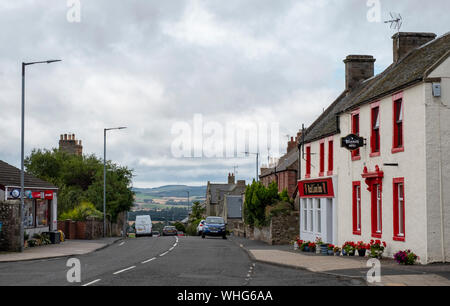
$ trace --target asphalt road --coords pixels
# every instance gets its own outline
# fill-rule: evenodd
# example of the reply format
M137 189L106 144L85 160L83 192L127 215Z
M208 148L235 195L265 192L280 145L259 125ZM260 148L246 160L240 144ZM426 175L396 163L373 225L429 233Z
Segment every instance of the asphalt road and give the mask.
M109 285L126 286L140 285L149 286L278 286L329 285L345 286L350 285L364 285L361 281L336 277L295 269L286 268L252 261L244 250L239 247L232 239L189 237L143 237L134 239L128 239L93 253L76 257L81 262L81 283L68 283L66 275L71 267L67 266L67 258L8 263L0 263L0 285L72 285L105 286Z

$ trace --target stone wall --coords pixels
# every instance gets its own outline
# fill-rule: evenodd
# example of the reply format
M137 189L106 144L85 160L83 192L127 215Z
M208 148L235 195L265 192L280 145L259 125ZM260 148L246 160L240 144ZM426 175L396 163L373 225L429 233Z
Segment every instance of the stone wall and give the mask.
M255 227L253 228L247 225L241 224L237 226L233 231L234 235L241 237L245 237L252 240L257 240L262 241L271 245L285 245L296 239L299 235L299 212L295 211L288 215L273 217L269 226L264 227L260 228Z
M16 201L0 201L0 222L2 223L2 227L0 233L0 251L20 251L21 247L20 226L20 201L14 200Z

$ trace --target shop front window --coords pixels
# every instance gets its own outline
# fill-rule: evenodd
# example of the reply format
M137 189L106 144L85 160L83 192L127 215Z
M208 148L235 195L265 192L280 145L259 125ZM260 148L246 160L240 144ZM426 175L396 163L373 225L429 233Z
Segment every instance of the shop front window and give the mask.
M40 200L36 200L36 226L39 227L48 226L48 205L47 200L42 200L38 199Z
M35 214L34 209L33 200L29 199L24 199L24 224L25 228L35 227L34 226L34 218Z

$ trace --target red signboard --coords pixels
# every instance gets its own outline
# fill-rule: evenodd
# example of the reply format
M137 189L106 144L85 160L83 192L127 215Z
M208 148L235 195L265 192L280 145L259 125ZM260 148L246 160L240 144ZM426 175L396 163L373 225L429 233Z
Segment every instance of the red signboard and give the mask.
M44 194L44 198L47 200L52 200L53 198L53 191L45 191Z
M333 198L334 194L333 183L331 178L323 178L325 179L320 179L300 181L298 184L298 188L301 198Z
M41 192L32 192L32 198L37 199L41 199L42 197L42 196Z

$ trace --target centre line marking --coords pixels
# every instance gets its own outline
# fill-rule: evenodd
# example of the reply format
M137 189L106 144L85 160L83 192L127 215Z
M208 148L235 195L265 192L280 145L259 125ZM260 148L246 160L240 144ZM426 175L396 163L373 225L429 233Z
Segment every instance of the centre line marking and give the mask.
M136 267L137 266L131 266L131 267L118 271L113 273L114 275L127 271L132 269Z
M175 248L173 247L172 247L168 250L171 251Z
M118 245L121 246L126 242L122 242Z
M161 257L167 254L169 252L167 251L159 255Z
M95 280L81 286L88 286L97 282L101 280L102 279L99 279Z
M152 261L156 259L156 257L154 257L150 259L142 262L142 264L144 264Z

